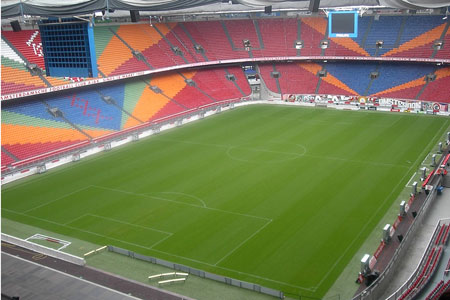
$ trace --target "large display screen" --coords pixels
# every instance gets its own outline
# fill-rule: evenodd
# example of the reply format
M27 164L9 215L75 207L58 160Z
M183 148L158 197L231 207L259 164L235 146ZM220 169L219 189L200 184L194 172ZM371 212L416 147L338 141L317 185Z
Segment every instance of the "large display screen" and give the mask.
M329 26L329 37L357 37L358 29L358 13L355 11L337 11L335 12L329 12L328 18L329 18L328 22Z

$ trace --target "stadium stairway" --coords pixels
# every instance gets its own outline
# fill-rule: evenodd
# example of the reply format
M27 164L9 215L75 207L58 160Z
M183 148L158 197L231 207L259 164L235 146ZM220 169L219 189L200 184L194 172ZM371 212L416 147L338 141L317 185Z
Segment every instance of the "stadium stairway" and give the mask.
M314 94L317 86L319 77L317 75L318 71L322 69L321 65L315 63L311 63L301 62L303 63L283 64L277 64L276 69L280 72L281 76L278 78L280 85L280 89L283 94Z
M450 57L450 30L449 25L450 27L450 21L446 23L446 28L443 33L443 34L440 38L444 43L443 48L440 50L435 51L435 53L433 53L435 58L446 58Z
M180 50L182 55L181 55L185 62L186 63L193 63L198 62L198 60L195 54L193 53L194 49L193 46L191 49L185 44L181 38L182 35L179 36L175 30L173 30L177 27L177 23L165 23L164 25L167 27L170 32L166 35L167 42L174 47L176 47ZM183 30L182 32L181 30L180 34L184 34Z
M197 83L193 79L197 72L193 71L185 71L181 72L178 72L178 75L181 76L186 83L185 87L173 98L179 102L190 108L198 107L204 105L210 104L217 101L217 100L207 94L204 90L199 87Z
M232 67L226 68L224 69L226 74L229 75L234 75L235 79L236 80L232 81L233 85L238 89L241 95L239 96L249 96L251 93L251 89L248 81L244 73L243 72L241 67L237 66L238 67Z
M54 150L78 143L86 139L86 137L67 123L54 118L48 113L44 104L40 102L25 102L27 103L15 104L12 106L8 105L2 108L2 148L14 155L17 159L22 160ZM2 159L2 166L5 163ZM45 116L45 118L38 117Z
M193 58L195 62L210 61L204 52L204 51L199 50L195 50L195 45L200 45L192 36L187 30L186 27L184 27L183 23L178 23L177 25L172 27L174 29L172 29L175 35L180 39L183 44L184 48L190 53Z
M153 68L153 67L147 60L138 60L138 58L133 55L133 50L141 51L148 46L148 42L140 37L139 36L139 31L136 30L135 26L123 25L119 27L105 28L99 27L101 28L99 33L94 35L97 45L97 39L101 40L101 47L104 47L102 53L97 58L98 68L105 76L109 76L146 70ZM110 32L105 34L108 29ZM96 33L97 29L93 32Z
M18 159L17 157L2 146L1 149L1 156L2 166L12 164L10 163L15 162L19 161L19 157Z
M183 49L176 40L173 36L170 31L170 27L166 26L163 24L156 24L151 27L160 35L162 39L159 45L162 51L166 53L171 54L170 56L176 65L188 64L189 62L185 56L185 53L182 51ZM162 30L168 30L165 35ZM177 47L179 52L174 51Z
M273 78L272 74L271 76L272 71L273 71L277 72L276 67L277 66L273 63L274 64L259 64L258 66L261 77L264 81L266 86L269 90L271 92L279 94L283 94L282 93L280 85L279 80L278 78ZM281 73L279 77L283 76Z
M320 42L325 39L325 34L327 27L327 19L320 17L316 18L305 18L301 19L302 23L301 28L302 32L301 33L302 40L304 41L304 46L302 50L302 55L306 56L310 55L317 56L321 56L322 50L320 47Z
M294 20L292 19L268 19L266 20L260 20L259 25L261 33L262 40L266 42L264 43L265 47L262 51L263 56L278 56L290 55L295 56L294 43L296 39L296 32L293 37L292 32L287 33L285 30L287 28L284 23L289 20ZM291 51L288 51L289 47Z
M321 82L317 92L319 94L342 95L357 95L357 92L356 92L344 83L334 76L328 72L326 68L328 66L324 63L322 71L326 71L326 76L321 78Z

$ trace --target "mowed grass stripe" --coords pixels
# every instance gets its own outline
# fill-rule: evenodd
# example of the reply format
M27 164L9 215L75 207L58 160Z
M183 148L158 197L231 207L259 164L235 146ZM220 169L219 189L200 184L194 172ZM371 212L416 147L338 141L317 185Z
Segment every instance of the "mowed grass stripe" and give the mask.
M222 274L258 283L290 293L322 297L394 200L413 172L436 132L447 130L447 118L413 115L339 111L262 105L242 108L184 126L112 151L97 158L83 161L61 170L51 171L38 179L27 180L23 185L15 184L2 189L4 217L96 243L102 234L101 240L145 254L152 255ZM174 234L158 236L143 228L150 228ZM126 234L138 225L140 233L132 236ZM10 211L28 212L34 219ZM87 233L89 227L95 228L96 235ZM121 222L87 217L93 215ZM139 241L141 235L150 237L148 241ZM60 225L72 221L71 228ZM77 224L84 229L74 230ZM50 222L39 222L36 217Z

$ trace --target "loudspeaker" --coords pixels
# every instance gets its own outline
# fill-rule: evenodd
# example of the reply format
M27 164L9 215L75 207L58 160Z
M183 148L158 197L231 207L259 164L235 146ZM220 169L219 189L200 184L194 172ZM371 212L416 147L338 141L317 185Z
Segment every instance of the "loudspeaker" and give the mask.
M266 14L271 14L272 12L272 6L265 6L264 11Z
M279 78L280 77L280 73L277 71L272 71L271 74L272 78Z
M318 12L320 1L321 0L310 0L309 11L310 11L314 13Z
M16 19L15 21L11 21L10 24L14 32L17 32L21 31L21 27L18 21Z
M135 10L130 10L131 21L134 22L139 22L140 18L139 11Z
M414 218L417 216L417 212L415 211L414 212L413 210L412 215Z
M401 235L397 235L398 241L401 243L403 239L403 235L399 234Z

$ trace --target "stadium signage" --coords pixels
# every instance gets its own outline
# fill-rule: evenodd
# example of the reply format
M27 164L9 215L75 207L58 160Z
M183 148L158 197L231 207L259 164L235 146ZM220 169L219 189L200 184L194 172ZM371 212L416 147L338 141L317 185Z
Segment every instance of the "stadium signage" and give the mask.
M395 112L403 112L420 111L433 113L448 112L448 104L435 102L388 98L354 96L338 95L322 95L300 94L286 94L282 96L282 100L286 102L298 102L319 104L348 105L358 106L362 109L375 110L379 107L383 107Z
M379 98L378 101L380 106L389 106L397 108L420 109L421 109L421 101L400 100L399 99L387 98Z

